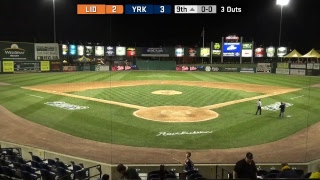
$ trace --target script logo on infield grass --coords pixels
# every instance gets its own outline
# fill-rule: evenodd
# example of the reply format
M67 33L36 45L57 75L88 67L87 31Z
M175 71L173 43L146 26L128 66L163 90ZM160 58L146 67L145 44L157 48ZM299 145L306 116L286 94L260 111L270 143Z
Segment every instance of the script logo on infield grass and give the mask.
M193 135L202 134L206 134L213 133L213 131L192 131L190 132L184 131L180 132L158 132L160 133L156 136L169 136L184 135Z
M80 110L87 109L90 107L84 106L80 106L67 103L61 101L58 101L54 102L49 102L43 103L47 105L56 107L68 110Z
M273 111L278 111L279 109L280 104L281 106L281 102L276 102L270 105L264 106L260 109L264 110ZM293 104L284 102L286 107L286 108L292 106L293 106Z

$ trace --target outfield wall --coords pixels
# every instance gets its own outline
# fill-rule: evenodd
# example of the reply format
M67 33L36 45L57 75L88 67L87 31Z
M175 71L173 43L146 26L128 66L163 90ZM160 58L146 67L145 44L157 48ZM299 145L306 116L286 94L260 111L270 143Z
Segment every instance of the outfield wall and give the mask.
M19 73L42 72L65 72L88 71L119 71L142 70L164 70L187 71L195 71L218 72L229 72L252 73L269 73L289 75L295 75L320 76L320 63L268 63L246 64L227 64L189 65L176 65L176 61L138 61L136 65L132 66L126 65L115 65L111 66L107 65L92 65L88 64L80 65L74 65L70 66L64 65L62 61L6 61L0 61L0 73Z

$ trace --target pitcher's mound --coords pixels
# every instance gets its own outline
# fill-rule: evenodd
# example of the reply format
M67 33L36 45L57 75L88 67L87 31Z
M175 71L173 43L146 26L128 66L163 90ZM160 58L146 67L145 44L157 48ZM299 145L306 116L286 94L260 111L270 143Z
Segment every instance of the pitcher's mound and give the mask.
M196 122L205 121L219 117L218 113L215 112L208 109L204 109L200 108L185 106L160 106L158 107L153 107L141 109L134 112L133 114L138 117L141 118L154 121L167 122Z

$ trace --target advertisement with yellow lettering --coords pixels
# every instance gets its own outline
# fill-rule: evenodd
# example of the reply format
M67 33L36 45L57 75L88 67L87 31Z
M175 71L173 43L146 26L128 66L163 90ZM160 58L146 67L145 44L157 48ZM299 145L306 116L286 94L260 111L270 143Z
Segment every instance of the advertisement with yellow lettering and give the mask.
M41 61L41 71L50 71L50 65L49 61Z
M2 65L3 63L3 72L14 72L14 62L12 61L3 61Z

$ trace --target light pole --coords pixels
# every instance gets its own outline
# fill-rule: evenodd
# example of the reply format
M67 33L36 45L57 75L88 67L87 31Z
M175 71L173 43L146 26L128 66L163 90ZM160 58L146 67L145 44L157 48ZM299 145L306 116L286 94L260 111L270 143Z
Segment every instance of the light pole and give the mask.
M279 48L281 45L281 38L282 24L282 14L283 6L285 6L289 4L289 0L277 0L276 3L276 4L281 6L281 12L280 19L280 23L279 38Z
M53 21L54 29L54 43L56 43L56 22L55 7L55 0L52 0L53 4L53 19L54 23Z

